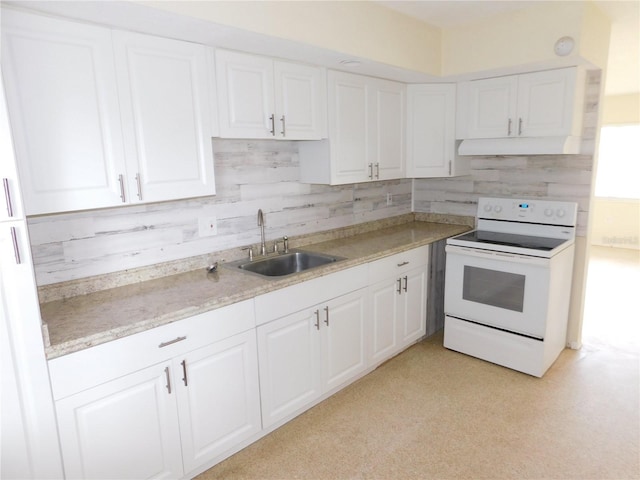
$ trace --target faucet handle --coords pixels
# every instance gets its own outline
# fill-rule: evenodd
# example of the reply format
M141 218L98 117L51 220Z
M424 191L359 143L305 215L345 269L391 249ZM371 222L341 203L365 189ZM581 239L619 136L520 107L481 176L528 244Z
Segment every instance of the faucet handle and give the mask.
M252 261L253 259L253 247L251 246L246 247L242 248L242 250L248 250L248 257L249 261Z
M284 250L283 253L288 253L289 249L288 242L288 236L283 236L283 246Z

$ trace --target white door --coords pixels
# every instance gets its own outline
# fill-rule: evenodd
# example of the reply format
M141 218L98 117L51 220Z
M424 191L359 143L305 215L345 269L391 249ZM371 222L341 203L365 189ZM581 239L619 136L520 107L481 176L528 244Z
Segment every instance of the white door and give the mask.
M574 107L573 102L577 71L576 67L567 69L553 70L520 75L518 87L518 131L522 137L550 136L559 136L571 134Z
M366 290L362 289L337 298L318 308L323 335L322 348L322 374L324 391L328 391L345 383L366 369L365 314L365 304Z
M215 194L214 170L211 139L213 131L211 104L211 87L207 48L202 45L132 33L115 31L113 35L122 111L130 197L128 201L158 201L209 195Z
M298 411L321 395L322 391L320 372L320 325L318 320L310 311L306 310L279 319L258 327L257 330L263 427L266 428Z
M0 200L0 221L19 219L24 217L24 212L21 199L20 190L10 125L7 112L3 82L0 76L0 178L2 182L2 186L0 190L1 199Z
M455 84L433 84L431 85L408 85L407 90L408 104L407 127L407 177L412 178L441 177L451 176L453 172L453 167L455 144L455 99L456 89Z
M2 10L2 64L26 211L29 215L121 205L128 193L121 191L120 176L125 174L125 165L120 114L110 30L103 28L17 12Z
M517 76L499 77L462 83L460 88L466 88L468 105L466 111L467 117L467 138L497 138L513 136L517 136L517 120L516 116L517 98Z
M367 181L373 179L373 164L370 158L376 146L372 133L370 123L372 114L369 103L369 85L366 77L339 72L328 71L328 80L329 114L328 123L329 129L332 169L332 184L346 184Z
M373 116L370 120L375 126L376 149L372 161L374 165L373 176L375 180L383 180L404 178L405 166L404 150L405 140L405 86L400 83L381 80L372 80L374 86L371 93L374 97L375 105L373 112Z
M427 270L424 266L410 271L401 277L402 289L400 297L400 306L401 312L398 316L400 322L398 329L399 345L405 346L423 337L426 333L427 275Z
M273 61L269 58L221 50L216 50L216 74L218 89L219 123L220 136L224 138L274 138L276 131L273 75Z
M275 122L276 128L275 137L293 140L318 140L327 136L326 117L326 78L325 71L320 68L286 62L274 61L274 76L276 115Z
M100 479L131 478L141 479L178 478L183 474L176 397L176 387L171 377L171 364L167 362L150 367L60 400L56 402L66 478Z
M0 222L0 333L2 337L0 347L1 372L0 381L0 478L58 478L62 476L62 465L60 457L55 413L44 350L40 316L26 223L25 221Z
M185 472L191 471L261 430L260 401L256 337L254 329L195 351L173 361L173 370L178 392L183 458Z
M370 301L372 306L371 315L372 329L370 345L371 350L369 356L372 363L376 363L390 357L397 349L398 345L396 327L398 321L399 298L400 278L386 280L370 287L371 296Z

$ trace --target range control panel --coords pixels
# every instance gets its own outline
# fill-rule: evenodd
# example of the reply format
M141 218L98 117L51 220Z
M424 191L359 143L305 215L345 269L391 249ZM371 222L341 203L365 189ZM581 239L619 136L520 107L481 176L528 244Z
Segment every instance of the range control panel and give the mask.
M571 202L553 201L533 199L513 199L481 197L478 201L477 219L483 219L500 220L566 226L575 226L577 218L577 203Z

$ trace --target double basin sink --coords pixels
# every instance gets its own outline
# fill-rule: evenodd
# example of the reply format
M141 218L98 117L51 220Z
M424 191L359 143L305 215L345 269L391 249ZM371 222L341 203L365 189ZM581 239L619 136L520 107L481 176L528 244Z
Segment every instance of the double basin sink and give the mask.
M339 261L345 258L330 255L300 250L296 250L290 252L253 260L243 260L231 262L224 265L230 268L238 268L243 271L259 275L265 277L280 277L297 273Z

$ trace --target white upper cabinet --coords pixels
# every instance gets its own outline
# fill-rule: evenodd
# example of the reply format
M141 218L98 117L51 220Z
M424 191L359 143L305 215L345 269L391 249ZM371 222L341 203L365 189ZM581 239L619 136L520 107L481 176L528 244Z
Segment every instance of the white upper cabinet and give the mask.
M0 202L0 221L23 219L24 215L19 182L11 133L7 112L3 83L0 78L0 176L2 183L2 192L3 198Z
M447 177L467 174L469 170L469 163L467 159L458 157L455 152L455 118L456 88L455 84L426 84L422 85L408 85L407 90L407 177L412 178L439 177Z
M224 138L269 138L293 140L308 140L326 137L326 90L325 73L322 68L286 62L276 61L266 57L228 51L218 50L216 54L216 62L219 102L220 136Z
M336 71L328 71L328 117L329 137L326 141L301 143L300 146L301 182L337 185L398 178L404 178L404 160L405 88L404 84Z
M114 32L113 36L124 132L128 188L131 196L130 201L155 201L215 194L213 155L211 141L214 131L211 104L212 86L209 80L209 50L202 45L125 32Z
M211 63L207 47L184 42L109 30L105 28L10 11L2 11L2 66L6 78L7 98L26 211L28 215L116 206L125 203L166 200L215 194L211 140L213 133Z
M111 32L107 29L6 10L2 12L2 64L26 211L32 214L111 206L121 203L123 194L119 181L120 175L125 175L125 164L121 122L111 39Z
M375 98L375 107L374 111L376 122L375 137L378 141L374 152L376 156L374 163L374 175L376 180L382 180L403 178L405 170L404 154L405 146L404 130L405 120L405 85L396 82L380 80L376 80L373 85L373 94Z
M534 137L580 135L584 90L584 72L576 67L464 82L460 84L458 110L460 117L457 134L457 138L479 138Z

